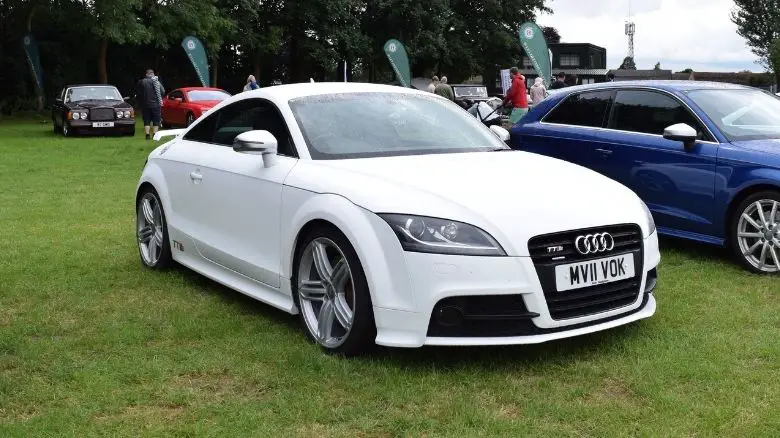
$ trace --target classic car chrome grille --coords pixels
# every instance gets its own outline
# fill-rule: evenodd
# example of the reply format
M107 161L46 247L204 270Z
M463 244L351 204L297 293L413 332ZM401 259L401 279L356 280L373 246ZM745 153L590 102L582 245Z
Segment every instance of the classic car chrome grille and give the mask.
M115 118L115 108L91 108L89 114L89 119L93 121L97 121L114 120Z

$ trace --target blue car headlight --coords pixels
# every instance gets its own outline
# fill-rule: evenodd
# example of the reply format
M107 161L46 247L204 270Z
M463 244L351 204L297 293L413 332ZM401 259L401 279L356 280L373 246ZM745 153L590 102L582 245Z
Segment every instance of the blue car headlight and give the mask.
M380 217L388 223L395 233L405 251L453 255L488 256L506 256L505 252L498 242L489 234L475 226L460 222L444 219L402 214L379 214Z

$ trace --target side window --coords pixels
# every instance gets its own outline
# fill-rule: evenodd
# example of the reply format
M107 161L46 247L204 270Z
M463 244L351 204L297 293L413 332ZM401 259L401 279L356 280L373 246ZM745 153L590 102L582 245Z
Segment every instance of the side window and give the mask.
M605 91L589 92L571 95L562 103L556 107L544 118L544 122L550 123L590 127L602 127L609 108L612 95L612 91L606 89Z
M169 94L168 97L169 100L173 100L177 98L184 98L184 95L182 91L177 91L179 90L175 91L174 91Z
M617 92L609 127L618 130L659 135L663 135L665 128L678 123L685 123L697 130L700 140L705 138L704 131L696 118L677 100L667 95L658 92L635 90L627 90Z
M286 124L276 107L272 103L259 99L246 99L227 106L212 114L194 127L183 138L190 140L217 144L232 147L235 137L244 132L255 130L266 130L275 136L278 142L278 153L282 155L296 157L297 155Z

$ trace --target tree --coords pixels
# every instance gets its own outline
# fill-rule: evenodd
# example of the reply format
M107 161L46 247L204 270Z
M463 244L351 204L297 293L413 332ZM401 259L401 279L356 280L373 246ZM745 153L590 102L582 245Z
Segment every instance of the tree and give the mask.
M654 67L654 70L661 70L661 66L660 62L657 62Z
M736 24L738 29L737 33L747 40L748 47L759 57L759 61L765 68L771 68L774 72L778 83L780 83L780 64L773 64L770 58L770 53L773 45L780 36L780 2L776 0L735 0L736 7L731 14L731 20Z
M621 66L617 69L622 70L637 70L636 65L633 58L631 57L625 57Z
M542 27L542 31L546 41L548 44L555 43L561 43L561 37L557 29L553 27L549 26Z

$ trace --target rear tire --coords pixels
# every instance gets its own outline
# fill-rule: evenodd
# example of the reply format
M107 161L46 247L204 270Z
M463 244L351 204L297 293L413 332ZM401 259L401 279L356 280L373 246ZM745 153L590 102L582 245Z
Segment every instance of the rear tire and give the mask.
M155 189L147 188L142 193L137 202L136 211L136 236L141 262L148 268L155 270L164 270L172 264L172 257L166 219L162 204Z
M773 191L765 191L753 194L740 203L730 221L729 244L733 253L744 267L753 273L780 275L780 193Z
M294 257L292 283L293 295L306 336L328 353L350 356L362 354L374 346L376 330L370 294L365 274L354 249L346 237L333 226L318 226L302 236Z

